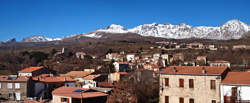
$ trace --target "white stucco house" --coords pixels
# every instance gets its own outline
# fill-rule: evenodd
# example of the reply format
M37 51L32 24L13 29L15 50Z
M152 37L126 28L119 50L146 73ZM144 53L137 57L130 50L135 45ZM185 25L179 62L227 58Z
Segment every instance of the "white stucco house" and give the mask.
M135 54L134 53L130 53L126 55L126 58L128 62L134 62L135 60Z
M222 82L220 87L221 99L221 103L249 103L250 101L250 72L229 72L225 78Z

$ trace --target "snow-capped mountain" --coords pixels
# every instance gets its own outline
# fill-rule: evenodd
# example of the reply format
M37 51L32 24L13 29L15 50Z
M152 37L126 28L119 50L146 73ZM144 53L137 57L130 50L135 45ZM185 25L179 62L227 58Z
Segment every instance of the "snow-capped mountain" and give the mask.
M126 33L130 32L132 33L136 33L143 36L149 36L166 38L179 39L193 38L212 39L224 40L233 39L238 39L242 37L242 35L250 30L249 25L246 24L238 20L232 20L227 22L219 27L215 27L201 26L193 27L189 25L185 24L174 25L170 24L159 24L155 23L149 24L140 25L136 27L129 29L127 29L120 25L113 24L108 27L104 29L99 29L95 31L82 35L84 36L97 38L101 38L101 32L110 33Z
M73 36L58 38L52 39L54 38L48 38L41 36L31 36L26 38L21 42L43 42L52 41L63 40L67 38L70 38L75 37L79 38L83 36L85 37L98 38L102 38L103 34L116 34L133 33L140 34L138 35L145 36L160 37L164 38L177 39L197 38L206 39L215 39L219 40L238 39L242 37L243 37L244 33L250 31L250 26L238 20L231 20L217 27L201 26L192 26L185 24L171 25L173 24L156 24L158 23L146 24L140 25L130 29L127 29L120 25L114 24L112 24L106 28L102 29L98 29L89 33L79 34Z
M33 35L35 36L31 36L23 39L22 42L45 42L52 41L63 40L60 38L47 38L43 36L37 35Z
M14 38L12 38L7 40L6 39L5 43L11 43L16 42L16 39Z

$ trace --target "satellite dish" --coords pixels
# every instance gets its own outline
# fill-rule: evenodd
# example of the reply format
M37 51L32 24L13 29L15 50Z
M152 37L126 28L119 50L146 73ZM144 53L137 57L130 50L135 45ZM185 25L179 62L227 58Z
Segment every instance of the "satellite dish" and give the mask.
M79 93L85 91L81 89L79 89L72 92L74 92Z

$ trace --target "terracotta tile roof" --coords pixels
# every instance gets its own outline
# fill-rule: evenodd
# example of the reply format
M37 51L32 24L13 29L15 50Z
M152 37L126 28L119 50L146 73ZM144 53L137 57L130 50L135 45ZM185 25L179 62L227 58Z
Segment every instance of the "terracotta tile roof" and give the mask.
M114 85L112 83L108 82L98 82L98 86L101 87L114 87Z
M202 66L171 66L167 68L162 70L162 71L159 72L161 73L176 74L199 74L199 75L203 74L202 71L204 68L206 71L206 76L207 74L214 75L222 75L220 74L224 73L225 70L227 70L227 67L218 67ZM175 73L174 69L178 70Z
M0 77L0 81L3 82L27 82L29 79L29 77L21 76L19 76L15 79L11 79L13 80L9 79L10 76L5 75L1 75Z
M74 98L91 98L104 96L108 96L109 95L101 92L90 92L86 91L89 89L78 88L74 87L61 87L56 89L51 93L54 95L64 96L68 96ZM82 93L74 92L76 90L83 90L83 91Z
M129 73L125 72L116 72L119 73L121 75L125 75Z
M21 70L18 72L30 72L28 73L36 71L40 69L41 69L45 68L42 66L38 66L40 67L29 67Z
M35 81L46 82L74 82L75 80L69 77L68 77L54 76L56 77L53 76L49 77L51 76L47 77L37 76L38 77L33 77L31 78Z
M162 66L156 65L152 65L152 69L160 68Z
M62 76L66 76L73 77L84 77L92 73L93 72L80 71L72 71L65 74L60 75Z
M97 75L89 75L83 78L86 79L93 80L94 79L101 76L100 74L95 74Z
M222 82L222 84L231 84L246 85L250 85L250 72L229 72L225 78Z

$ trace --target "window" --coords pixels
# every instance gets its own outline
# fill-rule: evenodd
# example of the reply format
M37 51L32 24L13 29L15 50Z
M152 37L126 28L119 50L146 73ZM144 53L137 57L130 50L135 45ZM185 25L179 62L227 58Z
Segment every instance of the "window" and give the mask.
M61 103L69 103L69 98L61 98Z
M190 100L189 98L189 103L194 103L194 99L192 97Z
M193 79L189 79L189 88L194 88L194 80Z
M236 97L237 99L237 87L232 87L231 90L232 88L231 92L232 90L232 97L235 98Z
M0 89L1 87L1 82L0 84Z
M216 103L216 100L212 100L212 103Z
M20 88L20 83L15 83L15 88Z
M180 97L179 99L179 103L184 103L184 98Z
M12 83L8 83L7 86L7 88L12 88Z
M169 78L165 78L165 86L169 86Z
M165 103L169 103L169 96L165 96Z
M14 94L10 93L8 94L9 98L13 97L13 95Z
M184 85L184 79L179 79L179 87L182 87L183 89Z
M211 80L210 83L211 89L216 89L215 80Z

